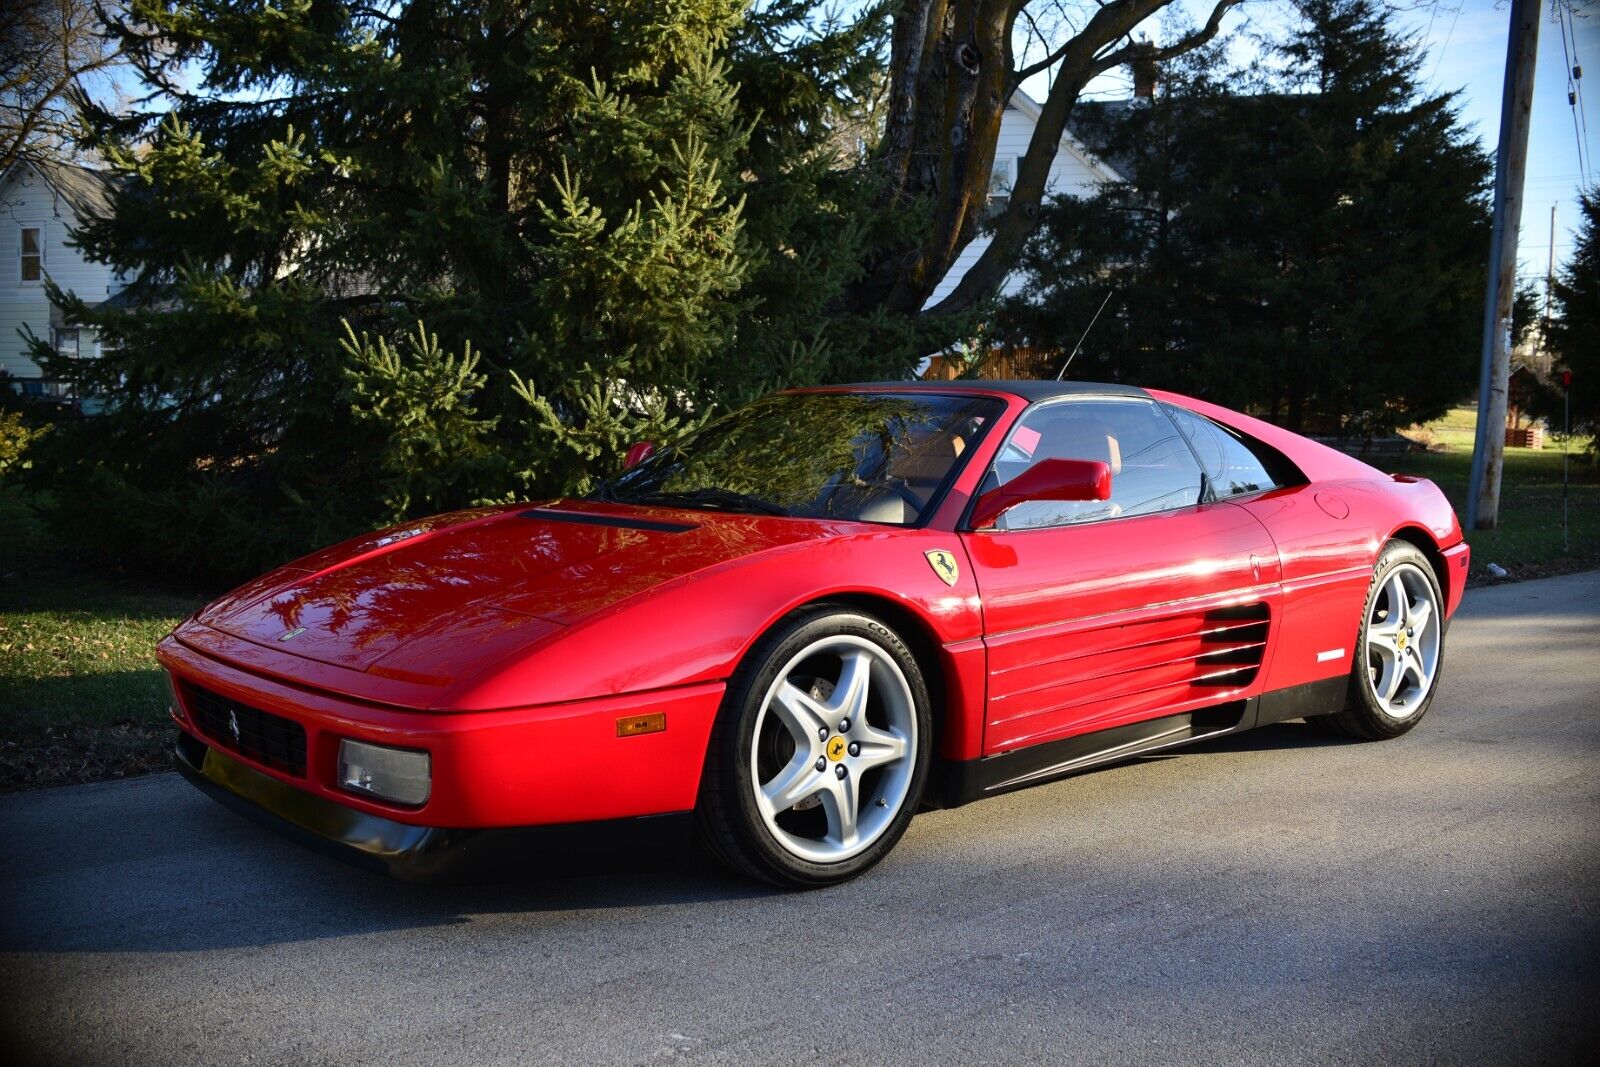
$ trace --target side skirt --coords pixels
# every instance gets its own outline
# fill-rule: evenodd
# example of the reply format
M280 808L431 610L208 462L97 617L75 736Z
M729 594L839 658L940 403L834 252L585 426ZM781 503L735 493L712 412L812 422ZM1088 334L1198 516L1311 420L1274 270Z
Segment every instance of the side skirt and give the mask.
M937 778L929 796L930 806L955 807L986 797L1008 792L1165 749L1251 729L1256 726L1337 711L1344 704L1348 683L1346 676L1301 685L1211 707L1084 734L974 760L943 761L937 769Z
M1264 693L1260 698L1256 726L1336 712L1344 707L1350 687L1349 674Z

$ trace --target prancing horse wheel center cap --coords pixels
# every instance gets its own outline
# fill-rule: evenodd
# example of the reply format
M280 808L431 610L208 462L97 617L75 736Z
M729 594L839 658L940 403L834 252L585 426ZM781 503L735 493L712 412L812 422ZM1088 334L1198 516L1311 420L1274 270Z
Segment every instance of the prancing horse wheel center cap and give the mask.
M826 744L826 754L831 761L838 762L844 758L847 746L846 739L841 735L833 735Z

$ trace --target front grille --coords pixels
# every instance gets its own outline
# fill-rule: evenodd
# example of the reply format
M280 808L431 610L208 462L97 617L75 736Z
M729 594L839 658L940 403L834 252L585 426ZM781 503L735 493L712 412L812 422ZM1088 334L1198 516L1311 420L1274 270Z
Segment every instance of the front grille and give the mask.
M304 728L298 723L247 705L186 682L183 688L190 717L207 738L225 748L272 769L303 777L306 770L306 736Z

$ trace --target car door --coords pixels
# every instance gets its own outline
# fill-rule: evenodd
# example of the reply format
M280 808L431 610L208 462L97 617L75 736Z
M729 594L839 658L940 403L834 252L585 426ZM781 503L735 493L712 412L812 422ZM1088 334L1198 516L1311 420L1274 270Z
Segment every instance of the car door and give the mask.
M989 755L1247 696L1264 660L1278 578L1278 554L1265 528L1242 508L1210 499L1201 467L1168 413L1148 398L1091 395L1041 403L1023 413L999 451L983 488L1002 485L1041 459L1057 457L1106 461L1112 468L1112 497L1106 502L1029 502L1007 512L994 529L962 534L983 604L988 683L984 752Z

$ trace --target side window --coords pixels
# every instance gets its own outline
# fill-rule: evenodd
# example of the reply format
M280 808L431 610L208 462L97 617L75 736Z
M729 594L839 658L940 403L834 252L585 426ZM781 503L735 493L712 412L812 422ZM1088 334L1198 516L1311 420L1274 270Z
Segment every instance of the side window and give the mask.
M42 278L43 252L42 231L40 227L22 227L20 231L19 256L19 278L22 283L40 282Z
M1282 482L1273 476L1266 462L1244 440L1220 425L1182 408L1167 406L1169 411L1203 465L1213 494L1217 500L1278 487Z
M55 350L59 355L75 358L80 355L80 331L75 328L53 328Z
M1015 179L1018 160L1014 157L997 157L991 172L985 215L986 218L992 218L1004 212L1008 206L1011 192Z
M1067 502L1039 501L1016 506L999 519L998 528L1012 530L1082 523L1158 512L1197 504L1201 498L1202 475L1193 455L1165 413L1152 401L1136 398L1084 398L1043 405L1024 414L995 461L989 484L1001 486L1046 457L1105 461L1113 471L1110 501Z

